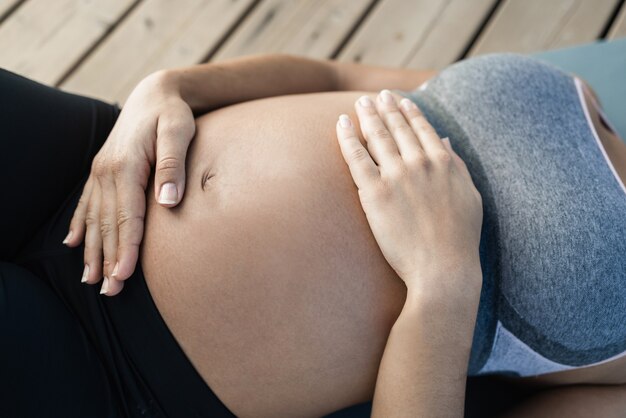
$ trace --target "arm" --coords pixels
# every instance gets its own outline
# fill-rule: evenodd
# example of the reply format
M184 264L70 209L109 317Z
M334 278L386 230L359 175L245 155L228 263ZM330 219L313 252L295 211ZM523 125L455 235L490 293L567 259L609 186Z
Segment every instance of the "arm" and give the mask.
M247 56L217 63L210 63L159 72L153 75L164 86L182 97L189 105L195 114L236 103L267 97L290 94L330 91L354 90L375 91L385 88L390 89L412 90L437 73L433 71L423 71L373 66L329 60L321 60L281 54Z
M448 139L442 141L417 107L407 99L403 99L399 108L389 91L383 91L374 103L364 95L355 105L361 128L367 142L367 150L361 143L348 115L341 115L337 127L339 145L358 189L359 197L374 236L386 259L407 286L407 297L402 310L391 330L380 365L375 389L372 413L374 417L463 417L466 376L482 281L482 274L478 252L482 219L482 200L463 161L453 150Z
M411 294L410 288L406 302L390 333L379 368L374 397L372 417L394 417L398 416L417 417L463 417L466 377L479 296L475 294L440 300L436 297ZM480 269L472 268L461 280L471 283L480 283ZM448 275L442 275L441 280L449 280ZM476 289L469 289L470 293L476 293Z
M165 207L174 207L182 200L185 188L185 160L188 147L195 133L194 115L223 106L253 99L286 94L348 89L377 89L381 87L413 89L433 73L399 69L374 67L323 60L317 60L285 55L261 55L235 59L215 64L204 64L178 69L158 71L142 80L130 95L111 133L93 161L91 172L71 222L68 235L63 243L71 247L77 246L85 239L85 266L83 283L96 284L104 277L101 293L112 296L120 292L124 281L132 275L136 265L143 233L143 223L145 212L145 191L152 168L155 167L154 199Z

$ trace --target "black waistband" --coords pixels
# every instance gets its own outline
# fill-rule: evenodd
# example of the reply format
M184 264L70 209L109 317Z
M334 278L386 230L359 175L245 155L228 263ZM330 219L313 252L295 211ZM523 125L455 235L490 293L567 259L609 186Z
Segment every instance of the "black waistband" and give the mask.
M133 374L127 377L137 385L136 390L144 392L143 401L135 405L126 405L133 415L148 416L191 417L230 417L234 416L211 390L195 369L178 344L166 325L152 299L139 264L133 276L126 281L123 291L116 296L110 298L101 296L118 338L128 367L124 372Z

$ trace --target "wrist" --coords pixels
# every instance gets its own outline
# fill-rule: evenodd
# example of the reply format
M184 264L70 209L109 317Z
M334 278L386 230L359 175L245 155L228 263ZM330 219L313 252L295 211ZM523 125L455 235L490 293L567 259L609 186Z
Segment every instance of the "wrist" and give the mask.
M163 69L152 73L140 81L140 86L141 86L164 95L176 95L182 97L181 86L181 76L179 71L175 69Z
M464 294L458 292L453 295L441 293L436 294L432 292L426 293L409 289L402 311L394 323L394 328L405 329L419 328L423 330L427 329L435 335L439 335L439 340L447 344L453 342L459 348L471 349L481 291L470 290Z
M402 277L407 287L407 301L415 299L419 303L423 303L427 300L435 301L442 300L450 300L458 303L471 302L477 300L480 295L482 287L482 269L478 258L467 262L454 264L448 263L439 268L423 270L415 272L406 277Z

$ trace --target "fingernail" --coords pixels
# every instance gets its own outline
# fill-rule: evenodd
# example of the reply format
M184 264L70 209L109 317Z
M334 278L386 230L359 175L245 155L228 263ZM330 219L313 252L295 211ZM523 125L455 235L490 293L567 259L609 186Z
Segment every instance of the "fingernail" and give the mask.
M373 104L369 96L362 96L359 100L359 104L363 107L371 107Z
M108 277L104 276L103 283L100 292L100 294L106 294L106 293L108 289L109 280Z
M394 103L394 99L390 91L386 89L385 89L381 91L379 95L384 103L388 104L392 104Z
M446 137L442 139L443 142L447 144L447 145L450 149L452 148L451 145L450 141L448 137Z
M168 182L161 186L161 190L159 196L159 203L164 204L172 204L177 202L177 191L175 183Z
M115 265L113 271L111 275L113 276L111 277L116 277L117 275L119 266L119 262L115 262L117 263Z
M71 238L73 234L73 232L71 229L68 234L65 238L62 243L65 244L67 244Z
M342 113L339 117L340 126L343 128L348 128L352 127L352 124L350 119L347 115L343 114Z
M81 282L82 283L86 283L88 279L89 271L89 265L86 264L82 275Z
M400 103L404 110L408 111L416 108L416 104L407 98L403 98Z

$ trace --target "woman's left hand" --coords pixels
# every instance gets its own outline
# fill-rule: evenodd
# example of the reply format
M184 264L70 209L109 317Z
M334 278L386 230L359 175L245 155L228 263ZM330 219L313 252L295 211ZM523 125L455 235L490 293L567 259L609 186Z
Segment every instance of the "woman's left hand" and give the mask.
M361 97L355 105L362 133L367 142L367 149L361 144L358 133L347 115L341 115L337 124L337 133L341 150L357 187L360 200L375 238L389 264L405 282L408 289L431 295L443 291L459 292L467 289L468 283L460 282L471 277L474 287L481 288L474 278L481 279L478 251L482 221L482 199L463 160L454 152L448 140L442 141L416 105L408 99L403 99L398 107L390 91L383 90L374 103L368 96Z
M95 285L104 277L101 293L111 296L119 293L137 265L143 234L146 205L146 190L152 168L154 168L154 199L164 207L174 207L182 200L185 188L185 161L188 147L195 133L195 120L191 108L181 97L177 86L161 71L147 77L138 84L129 97L107 139L93 160L90 174L70 224L70 231L64 243L71 247L76 247L84 240L84 270L82 282Z

